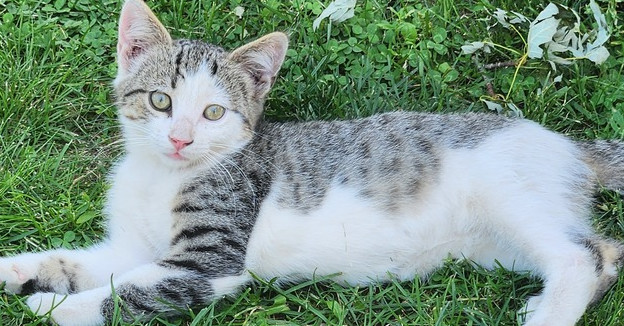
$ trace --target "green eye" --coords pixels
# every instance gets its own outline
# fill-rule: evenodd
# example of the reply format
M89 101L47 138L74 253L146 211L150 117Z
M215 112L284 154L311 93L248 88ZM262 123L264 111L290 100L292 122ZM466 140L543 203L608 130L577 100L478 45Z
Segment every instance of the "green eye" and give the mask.
M149 98L151 106L156 110L159 111L166 111L170 110L171 106L171 100L170 96L164 93L156 91L154 91L150 93L150 98Z
M205 109L203 113L203 116L207 119L213 121L218 120L224 116L226 110L223 106L212 104L214 105L208 105Z

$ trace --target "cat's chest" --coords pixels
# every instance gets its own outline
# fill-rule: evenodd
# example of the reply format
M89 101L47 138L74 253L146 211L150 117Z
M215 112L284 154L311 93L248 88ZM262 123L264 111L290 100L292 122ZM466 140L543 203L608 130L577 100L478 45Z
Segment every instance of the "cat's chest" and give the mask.
M187 178L185 173L157 166L146 164L132 157L126 157L117 167L113 176L112 184L108 198L109 222L110 236L119 239L123 239L125 244L145 249L147 253L157 257L162 254L168 249L173 221L172 212L172 204L179 191L181 185Z

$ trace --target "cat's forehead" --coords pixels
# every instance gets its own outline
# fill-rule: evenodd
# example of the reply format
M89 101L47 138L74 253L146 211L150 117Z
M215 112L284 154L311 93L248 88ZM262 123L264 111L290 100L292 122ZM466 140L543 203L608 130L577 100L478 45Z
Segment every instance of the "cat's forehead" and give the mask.
M202 70L207 72L211 75L216 75L219 68L220 63L225 52L222 48L208 43L194 40L177 40L171 53L171 57L169 63L173 71L171 82L171 87L176 88L178 82L186 78L190 75L193 75Z
M147 53L144 58L134 70L132 81L133 87L138 84L142 84L146 87L155 87L160 88L165 87L175 89L182 80L200 71L209 73L211 75L215 76L222 65L227 52L222 48L205 42L193 40L176 40L171 45L156 47Z
M221 47L197 40L176 40L172 52L172 57L170 63L178 68L189 70L196 70L200 67L205 66L211 66L221 60L225 52Z

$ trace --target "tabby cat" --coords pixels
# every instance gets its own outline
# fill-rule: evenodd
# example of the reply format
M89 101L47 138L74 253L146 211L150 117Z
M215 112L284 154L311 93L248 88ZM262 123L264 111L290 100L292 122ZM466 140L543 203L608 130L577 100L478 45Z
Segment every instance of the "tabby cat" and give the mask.
M48 314L59 325L102 325L111 320L118 298L124 318L131 320L177 313L173 307L202 306L252 282L249 271L260 277L287 283L338 273L334 280L347 285L427 276L449 257L468 259L484 267L503 266L510 269L531 271L544 280L544 291L529 299L522 311L525 326L574 325L591 303L600 299L616 279L624 258L623 244L597 235L590 225L592 194L602 186L616 190L624 189L624 143L616 141L573 141L529 121L488 114L437 114L394 112L351 121L293 123L268 123L260 121L264 102L284 59L289 39L281 32L272 33L230 52L197 40L174 40L142 0L128 0L123 7L119 23L118 72L114 85L126 153L113 169L106 207L108 236L105 241L91 248L30 253L0 259L0 278L9 292L31 294L26 304L39 315Z

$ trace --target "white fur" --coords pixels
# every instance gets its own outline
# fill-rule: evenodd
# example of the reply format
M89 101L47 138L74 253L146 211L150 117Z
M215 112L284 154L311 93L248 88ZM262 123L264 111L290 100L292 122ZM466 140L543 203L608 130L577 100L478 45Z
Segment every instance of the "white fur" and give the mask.
M173 104L176 108L172 117L159 117L151 119L149 127L136 127L136 123L125 121L124 130L128 139L147 139L143 142L128 142L127 147L128 153L114 169L112 186L108 195L107 211L109 218L109 240L106 244L115 247L114 251L123 251L129 259L120 263L125 266L136 266L156 260L166 254L171 236L172 222L171 210L174 198L182 185L198 171L188 162L181 162L166 156L176 151L169 140L169 136L189 135L194 141L192 149L183 149L179 152L191 161L196 160L202 161L206 151L213 150L210 144L224 142L226 138L235 139L235 135L230 135L224 126L241 119L234 114L227 114L222 118L230 121L208 121L202 117L203 109L210 104L228 105L229 101L212 78L207 78L205 73L200 73L189 75L179 83ZM214 91L206 95L197 85L209 86ZM205 161L202 165L214 164L214 161ZM211 156L216 160L217 154Z
M214 292L215 297L227 296L238 293L240 289L240 287L250 283L252 281L252 277L247 273L240 275L224 277L215 279L211 282L211 286Z
M29 253L10 258L2 258L0 261L0 278L5 284L4 289L12 293L18 293L24 283L35 276L39 265L45 256L36 254Z
M107 208L109 219L109 238L103 243L91 249L79 250L61 250L53 251L51 256L62 257L71 262L77 262L93 277L94 289L66 296L49 293L37 293L30 297L27 302L29 307L39 315L46 315L53 308L51 316L56 323L63 326L82 325L102 325L104 321L100 311L102 301L111 294L111 281L116 285L124 283L143 285L151 285L167 276L172 278L176 273L152 263L167 252L172 224L171 205L180 183L184 182L190 171L173 169L154 162L147 163L143 155L127 155L115 168L113 185L109 192ZM52 252L44 252L17 256L0 260L0 278L9 281L10 289L18 289L23 282L19 280L19 273L26 280L33 277L40 263L50 256Z
M544 294L531 300L528 307L537 311L530 314L526 325L572 325L582 314L591 298L596 281L592 257L569 241L569 230L585 231L585 208L575 206L566 195L570 191L565 179L572 173L587 173L585 165L579 163L576 150L569 141L532 123L527 123L493 137L475 149L453 150L444 154L439 182L429 185L412 201L407 202L394 214L385 211L359 196L356 189L335 185L329 191L322 205L308 214L279 207L275 192L264 202L249 244L246 263L249 270L264 278L279 276L280 281L296 281L322 275L341 273L334 280L349 284L361 284L393 277L404 280L429 274L448 257L469 259L485 267L494 267L496 260L509 269L533 271L546 279L549 286ZM553 316L552 311L566 311L566 316ZM543 166L538 162L550 162Z
M37 293L31 296L27 300L27 304L32 311L41 316L46 315L50 316L58 325L67 326L94 326L103 325L105 321L100 311L102 301L109 297L111 292L110 288L103 287L85 291L75 294L66 296L52 293Z
M553 212L552 198L535 198L536 189L544 194L565 192L565 189L541 189L546 178L557 177L565 168L554 159L551 167L531 167L533 157L526 157L526 148L521 148L522 157L514 157L517 148L510 148L498 156L493 155L508 141L508 137L523 139L536 132L550 136L539 128L530 126L506 135L500 135L478 149L449 151L443 156L440 182L427 187L411 201L404 203L397 213L391 213L358 195L358 190L336 185L330 189L321 206L307 214L280 207L274 193L264 202L248 248L247 266L252 272L268 277L278 275L288 278L308 278L314 274L342 273L337 280L353 284L388 278L388 272L402 280L428 274L448 257L474 259L485 266L493 266L495 258L509 268L522 269L533 268L518 256L520 243L510 243L519 226L518 217L525 221L526 228L536 228L546 224L561 225L570 224L568 212ZM552 145L562 147L561 151L570 151L570 145L556 138ZM518 167L518 159L528 164L510 171L510 166ZM542 206L528 208L523 206L537 201ZM562 155L554 146L550 153ZM517 216L519 207L526 216ZM529 150L537 155L541 149ZM527 148L528 141L518 145Z

